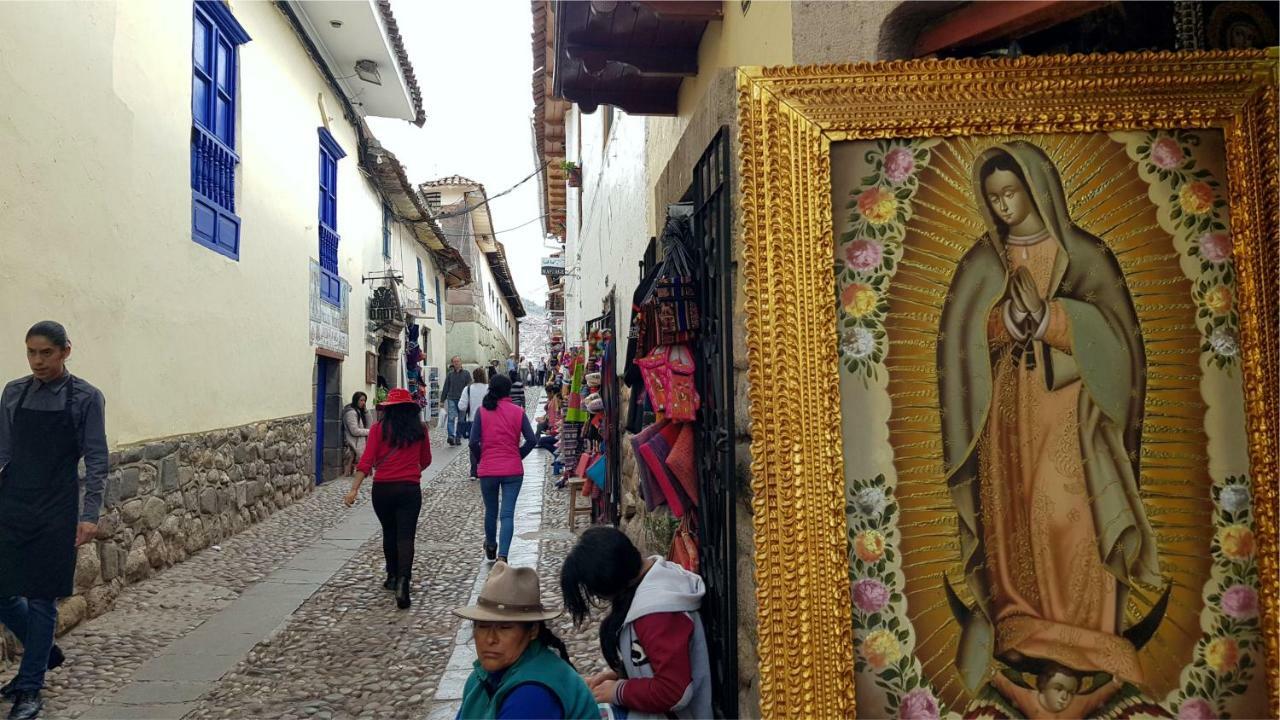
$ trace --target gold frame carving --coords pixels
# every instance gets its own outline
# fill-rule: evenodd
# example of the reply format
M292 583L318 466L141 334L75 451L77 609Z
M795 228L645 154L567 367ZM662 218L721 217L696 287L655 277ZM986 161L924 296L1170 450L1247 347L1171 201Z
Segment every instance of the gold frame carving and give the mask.
M1280 434L1278 267L1280 260L1277 169L1277 51L1153 53L984 60L930 60L832 66L741 68L738 72L741 212L752 435L752 482L757 574L761 710L763 717L852 717L855 713L853 636L847 554L841 420L838 387L830 150L831 142L862 139L1155 129L1221 129L1226 141L1230 206L1238 274L1245 404L1259 554L1266 681L1272 716L1280 717L1277 548L1277 438Z

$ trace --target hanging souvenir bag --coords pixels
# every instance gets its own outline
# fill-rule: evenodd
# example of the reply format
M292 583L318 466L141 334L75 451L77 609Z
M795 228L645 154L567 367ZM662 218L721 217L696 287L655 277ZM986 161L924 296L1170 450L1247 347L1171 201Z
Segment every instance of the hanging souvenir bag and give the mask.
M695 532L693 528L692 515L686 515L681 521L675 533L669 557L671 561L676 563L688 571L695 573L699 573L699 548Z
M586 470L584 477L590 480L598 487L602 490L605 489L607 474L607 460L606 456L602 454L591 463Z

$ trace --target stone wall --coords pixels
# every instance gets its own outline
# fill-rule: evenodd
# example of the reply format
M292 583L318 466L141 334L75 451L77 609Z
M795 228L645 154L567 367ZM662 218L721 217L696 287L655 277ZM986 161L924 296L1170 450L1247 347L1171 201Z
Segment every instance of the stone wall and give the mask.
M123 587L145 578L235 534L309 494L314 486L313 438L310 414L121 447L110 455L110 469L97 538L78 549L75 594L60 603L58 633L109 610ZM6 633L0 640L0 659L13 658L14 639Z

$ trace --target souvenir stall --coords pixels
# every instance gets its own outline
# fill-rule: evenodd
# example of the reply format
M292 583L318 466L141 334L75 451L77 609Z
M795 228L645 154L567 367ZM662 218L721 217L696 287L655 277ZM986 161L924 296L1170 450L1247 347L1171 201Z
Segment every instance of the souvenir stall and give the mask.
M420 329L416 323L410 323L406 328L405 354L404 352L407 388L421 409L429 408L429 397L437 393L428 394L427 382L423 375L422 362L424 356L419 341Z
M632 392L627 412L626 429L634 433L629 440L637 460L641 494L647 512L654 513L665 507L679 523L667 557L696 573L699 566L697 521L700 492L696 458L696 424L700 402L694 379L695 364L693 347L702 329L696 282L691 257L692 237L690 225L692 206L684 204L670 206L662 237L662 257L643 278L634 297L624 377Z

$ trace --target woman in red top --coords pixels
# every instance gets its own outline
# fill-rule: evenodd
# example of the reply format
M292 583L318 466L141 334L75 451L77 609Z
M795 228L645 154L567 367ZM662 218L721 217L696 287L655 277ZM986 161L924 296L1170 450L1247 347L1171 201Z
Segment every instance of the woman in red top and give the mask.
M370 428L364 453L357 467L350 492L343 499L348 508L356 501L360 487L365 477L373 473L372 505L382 527L387 576L384 587L395 591L397 606L402 609L410 606L409 591L417 523L421 508L420 480L422 471L430 465L432 457L428 434L419 417L419 407L407 390L399 388L391 390L385 401L378 406L384 413L383 419Z

